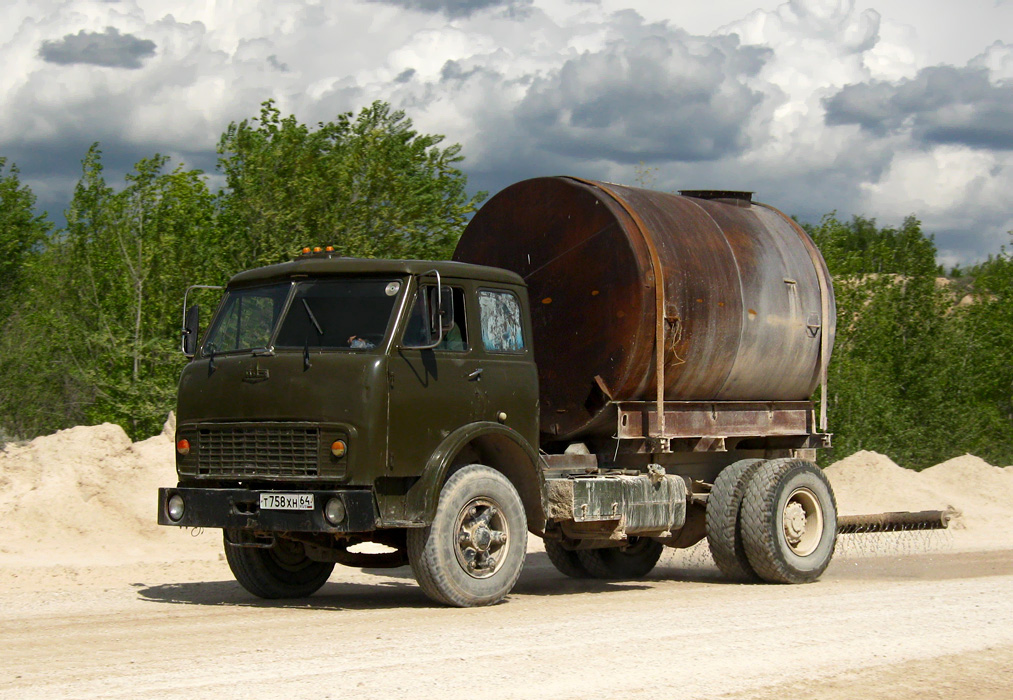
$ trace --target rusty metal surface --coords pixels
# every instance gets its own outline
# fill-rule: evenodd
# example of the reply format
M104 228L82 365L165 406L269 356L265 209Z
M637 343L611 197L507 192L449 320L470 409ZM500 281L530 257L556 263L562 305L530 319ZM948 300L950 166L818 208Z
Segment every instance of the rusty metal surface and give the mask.
M666 430L663 437L676 438L689 438L704 437L719 438L753 436L798 436L809 435L814 431L813 408L811 402L787 402L765 403L733 402L706 403L701 402L665 402ZM660 435L660 426L653 403L639 402L618 403L618 438L632 439Z
M591 472L596 471L599 467L597 454L551 454L543 456L544 464L546 469L558 471L584 471Z
M613 434L615 417L610 401L656 401L656 336L659 320L664 330L663 377L665 401L801 401L809 398L819 379L820 338L825 331L830 348L835 321L831 296L827 315L821 308L819 273L801 232L781 212L735 197L691 197L558 177L523 181L495 195L475 216L460 240L454 259L517 271L529 286L541 396L542 435L559 440ZM663 272L663 319L659 319L652 248Z

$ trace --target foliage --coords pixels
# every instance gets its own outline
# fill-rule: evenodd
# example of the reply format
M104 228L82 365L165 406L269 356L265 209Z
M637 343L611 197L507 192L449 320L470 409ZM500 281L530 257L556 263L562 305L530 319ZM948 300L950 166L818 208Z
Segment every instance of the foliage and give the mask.
M19 171L15 165L8 166L6 158L0 157L0 321L10 312L8 305L16 292L21 281L23 268L34 251L44 240L51 227L45 215L35 213L35 196L28 187L20 182Z
M454 166L462 160L459 144L439 149L443 136L418 134L402 111L392 111L386 103L375 102L355 116L348 112L313 129L290 116L283 118L271 100L263 104L259 119L230 124L219 142L220 166L227 180L221 203L223 225L248 247L235 251L242 267L273 263L288 259L305 245L333 245L343 256L434 259L449 257L468 217L485 195L467 196L465 175Z
M15 167L0 159L0 439L28 437L83 423L115 421L137 439L157 432L173 401L175 385L183 360L178 350L182 294L190 283L221 283L240 269L287 260L303 245L332 244L345 255L431 258L448 257L467 218L485 195L467 196L459 145L441 148L442 136L418 134L404 114L381 102L312 127L285 116L269 100L255 119L229 124L218 145L225 189L212 194L202 172L171 166L164 155L141 159L121 183L107 183L97 144L87 152L63 229L54 232ZM969 451L997 464L1013 464L1013 256L1005 250L978 265L953 269L950 279L942 279L933 240L912 217L894 229L860 217L844 222L831 215L807 229L822 251L834 279L839 321L829 383L830 428L835 434L834 459L863 448L883 452L905 466L920 468ZM654 170L641 164L637 180L648 185Z
M828 405L831 430L835 433L834 459L864 448L887 454L904 467L922 468L968 451L999 463L1013 462L1013 417L1010 405L1011 384L1010 351L1013 341L1013 308L1009 285L1013 285L1013 266L1005 254L990 261L987 273L970 280L965 273L957 283L939 276L933 241L914 218L906 219L900 228L878 228L874 220L859 218L843 223L832 215L808 230L823 253L834 280L838 313L837 336L829 373ZM963 297L974 303L957 304Z
M12 356L2 381L40 398L42 405L2 405L21 433L34 434L80 422L93 423L108 421L120 423L134 438L156 433L173 402L173 388L182 363L177 349L179 301L191 275L209 268L214 240L213 199L199 171L165 170L167 157L158 156L140 161L126 177L126 186L117 193L103 179L100 149L94 145L84 159L82 175L67 213L67 226L34 260L26 298L37 302L9 319L10 336L19 342L2 348Z
M175 386L184 361L178 349L182 297L188 284L221 284L241 269L286 260L305 244L332 243L345 255L432 258L449 256L468 216L484 195L467 197L465 176L454 166L461 161L460 146L439 147L442 136L418 134L404 114L379 103L312 129L278 112L271 102L265 102L259 119L230 125L219 142L226 188L216 195L209 190L203 173L180 166L171 170L165 155L141 159L118 187L106 182L98 144L87 151L63 229L51 234L46 217L33 214L34 197L0 158L0 363L0 428L8 434L28 437L83 423L116 422L136 439L156 433L174 402ZM4 296L19 301L4 314Z

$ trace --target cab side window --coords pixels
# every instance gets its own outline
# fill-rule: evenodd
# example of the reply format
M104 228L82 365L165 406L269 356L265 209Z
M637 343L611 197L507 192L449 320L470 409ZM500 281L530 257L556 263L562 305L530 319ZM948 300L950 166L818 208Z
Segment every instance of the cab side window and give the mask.
M481 325L482 342L486 350L492 352L522 352L525 346L522 330L520 305L516 296L511 292L495 290L479 290L478 297Z
M424 347L435 341L435 330L431 326L431 320L427 300L435 291L435 285L424 285L416 295L403 338L404 347ZM443 340L435 349L456 352L463 352L469 350L464 297L463 289L455 287L443 287L443 294L451 293L454 319L454 327L444 333Z

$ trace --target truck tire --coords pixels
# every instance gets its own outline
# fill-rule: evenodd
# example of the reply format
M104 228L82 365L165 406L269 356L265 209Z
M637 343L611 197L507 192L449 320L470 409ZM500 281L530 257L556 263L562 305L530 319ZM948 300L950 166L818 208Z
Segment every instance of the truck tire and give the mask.
M664 549L663 545L652 539L643 537L631 537L628 546L620 548L606 548L583 550L577 552L580 562L592 577L603 579L633 579L645 577L655 567Z
M749 563L760 578L768 582L787 583L807 583L818 579L830 562L835 548L837 532L836 502L829 482L821 470L811 462L798 459L779 459L766 462L754 471L747 486L741 510L742 539Z
M706 508L706 536L712 556L719 569L726 577L740 581L756 581L758 577L749 563L742 540L740 522L741 507L747 486L753 473L763 463L763 459L746 459L732 463L720 472L708 497Z
M499 602L512 590L522 570L526 550L527 524L523 505L515 488L503 474L486 466L474 464L455 472L442 488L435 516L430 527L408 530L407 537L409 561L416 579L425 594L436 602L459 607L490 605Z
M333 563L313 561L307 557L301 543L277 538L271 548L237 546L230 543L227 533L223 533L226 559L236 579L244 589L256 596L267 599L299 598L311 595L324 585L335 567Z
M577 551L565 549L560 543L553 540L544 540L545 551L550 561L558 571L569 577L577 579L586 579L591 576L583 564Z

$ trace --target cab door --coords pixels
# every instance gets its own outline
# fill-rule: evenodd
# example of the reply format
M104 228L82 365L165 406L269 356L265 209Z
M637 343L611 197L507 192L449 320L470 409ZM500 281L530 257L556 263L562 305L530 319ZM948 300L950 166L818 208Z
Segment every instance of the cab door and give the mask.
M454 327L444 335L443 341L435 348L421 348L433 338L427 300L429 285L416 283L409 312L391 351L388 367L389 398L388 419L388 461L386 472L389 476L400 477L418 476L437 447L456 428L481 419L484 412L483 369L475 351L472 330L467 324L469 299L465 283L445 279L442 289L449 290L453 308Z

